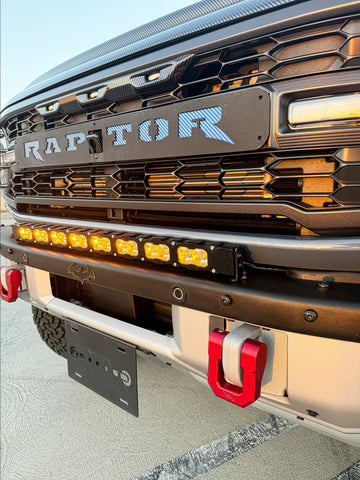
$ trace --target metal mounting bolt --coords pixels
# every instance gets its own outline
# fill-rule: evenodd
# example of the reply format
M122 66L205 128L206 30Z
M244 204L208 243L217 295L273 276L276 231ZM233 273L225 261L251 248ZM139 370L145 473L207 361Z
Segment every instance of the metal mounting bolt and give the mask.
M325 290L329 288L329 283L325 281L321 281L320 283L319 281L318 287L321 289Z
M221 297L221 302L224 306L228 306L231 305L232 301L232 298L230 296L226 295L225 295Z
M12 253L13 255L13 249L9 248L7 249L7 253L11 255Z
M178 301L180 302L184 302L186 299L186 290L181 286L174 286L172 290L172 297Z
M318 316L317 312L311 309L309 309L305 311L303 315L304 320L308 322L314 322L318 317Z

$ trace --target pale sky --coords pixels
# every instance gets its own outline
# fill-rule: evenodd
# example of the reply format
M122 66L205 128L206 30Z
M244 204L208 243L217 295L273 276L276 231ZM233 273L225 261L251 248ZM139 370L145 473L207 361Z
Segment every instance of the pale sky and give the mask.
M196 0L107 0L102 2L93 0L1 0L1 107L22 90L38 76L51 68L88 49L136 27L191 4Z

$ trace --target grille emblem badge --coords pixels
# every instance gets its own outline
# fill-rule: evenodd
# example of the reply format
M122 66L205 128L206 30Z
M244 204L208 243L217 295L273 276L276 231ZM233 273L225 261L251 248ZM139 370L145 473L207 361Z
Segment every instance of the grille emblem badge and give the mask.
M81 282L82 286L83 285L85 281L89 282L96 279L95 273L92 268L85 265L77 264L78 263L73 263L69 266L68 271L68 275L72 277L76 280Z

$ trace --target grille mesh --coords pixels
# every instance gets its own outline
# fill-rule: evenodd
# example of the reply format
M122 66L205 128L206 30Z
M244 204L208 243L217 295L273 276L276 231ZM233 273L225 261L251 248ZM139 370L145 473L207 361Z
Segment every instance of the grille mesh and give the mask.
M247 202L252 201L275 202L284 201L306 209L317 209L337 208L360 205L360 150L357 160L350 162L344 161L344 150L320 152L315 156L307 152L297 153L275 152L268 154L256 154L201 158L175 159L169 161L145 162L134 164L117 164L88 167L55 168L15 174L10 181L9 196L89 198L128 200L192 201L230 202Z
M193 69L191 82L180 87L175 93L182 98L198 94L262 83L272 80L288 78L344 68L351 66L360 66L360 44L358 35L360 34L360 20L356 19L346 23L336 22L311 28L271 36L259 41L255 41L236 45L201 57Z
M7 136L11 142L18 136L46 129L50 129L151 106L155 106L180 99L192 98L201 95L284 79L360 66L360 19L355 17L349 20L339 20L295 29L265 37L261 39L233 45L198 56L193 66L186 72L182 82L170 90L165 90L159 85L159 90L150 94L137 92L128 85L126 97L116 102L116 89L120 79L114 82L113 92L110 83L108 92L101 101L90 102L85 106L80 104L74 95L59 100L65 113L56 113L44 116L34 109L24 112L6 122Z

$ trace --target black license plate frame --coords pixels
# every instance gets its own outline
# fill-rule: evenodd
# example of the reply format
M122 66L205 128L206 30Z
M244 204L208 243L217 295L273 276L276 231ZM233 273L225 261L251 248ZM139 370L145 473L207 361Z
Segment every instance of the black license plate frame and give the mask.
M66 336L68 356L68 373L70 377L136 417L139 417L138 402L138 391L136 346L124 341L74 321L66 321Z

